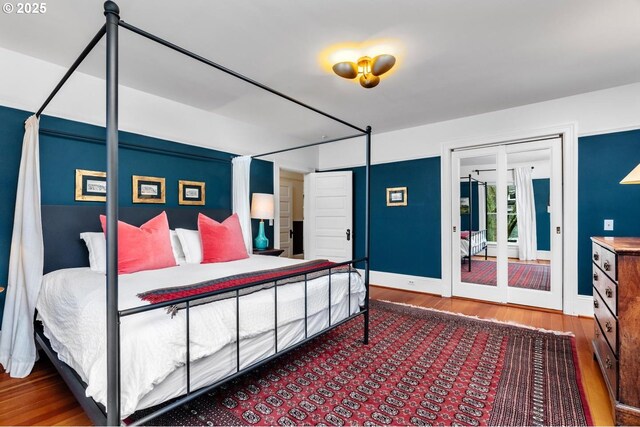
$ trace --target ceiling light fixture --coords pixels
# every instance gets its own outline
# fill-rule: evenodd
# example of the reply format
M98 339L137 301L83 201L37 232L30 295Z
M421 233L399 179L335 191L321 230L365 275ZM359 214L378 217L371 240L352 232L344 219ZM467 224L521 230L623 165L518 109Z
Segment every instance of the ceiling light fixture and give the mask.
M359 82L361 86L368 89L377 86L381 80L379 76L389 71L395 65L396 59L393 55L383 54L374 57L373 59L367 56L359 58L357 64L349 61L336 63L332 68L337 75L348 79L354 79L359 76Z

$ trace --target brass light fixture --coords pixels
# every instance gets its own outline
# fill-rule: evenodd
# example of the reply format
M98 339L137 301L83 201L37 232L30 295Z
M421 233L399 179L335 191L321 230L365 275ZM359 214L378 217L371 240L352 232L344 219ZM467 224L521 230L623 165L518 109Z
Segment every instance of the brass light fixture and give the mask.
M373 59L367 56L359 57L357 64L349 61L336 63L332 68L336 74L344 78L353 79L359 76L359 82L361 86L368 89L377 86L381 80L379 76L389 71L395 65L396 59L393 55L383 54L374 57Z

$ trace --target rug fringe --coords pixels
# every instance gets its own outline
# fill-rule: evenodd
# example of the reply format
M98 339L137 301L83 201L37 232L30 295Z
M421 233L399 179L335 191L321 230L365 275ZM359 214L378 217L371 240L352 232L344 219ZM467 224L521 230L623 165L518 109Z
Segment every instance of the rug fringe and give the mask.
M504 321L493 318L493 319L482 318L474 315L468 315L463 313L446 311L427 307L418 306L416 305L380 299L374 301L378 301L391 304L403 306L450 315L454 315L468 318L476 320L513 326L525 329L562 336L566 336L575 337L574 333L567 331L560 331L550 330L542 328L538 328L512 321Z

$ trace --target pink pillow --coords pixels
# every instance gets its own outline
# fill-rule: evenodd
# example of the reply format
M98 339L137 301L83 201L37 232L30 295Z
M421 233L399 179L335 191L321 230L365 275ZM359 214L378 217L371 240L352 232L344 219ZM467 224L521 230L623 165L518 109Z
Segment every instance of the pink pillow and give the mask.
M203 256L202 263L209 263L224 262L248 258L248 254L245 246L241 228L237 214L233 214L224 221L220 223L200 213L198 219L198 227L202 244Z
M468 239L469 237L470 232L468 231L461 231L460 234L461 238L464 239Z
M125 274L140 271L158 269L175 266L176 264L171 244L170 233L166 212L163 212L141 226L136 227L121 221L118 222L118 274ZM106 234L106 219L105 215L99 215L103 230Z

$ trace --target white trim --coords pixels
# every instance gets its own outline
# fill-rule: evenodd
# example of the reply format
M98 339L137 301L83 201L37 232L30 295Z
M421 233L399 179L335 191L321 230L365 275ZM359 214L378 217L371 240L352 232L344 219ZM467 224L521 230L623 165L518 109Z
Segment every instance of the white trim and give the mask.
M274 238L273 247L280 249L280 205L279 201L280 197L279 191L280 185L280 171L283 170L300 173L304 175L314 171L311 169L306 169L293 166L285 165L273 159L264 159L273 162L273 170L274 202L274 219L273 223L274 231Z
M584 311L582 296L578 295L577 281L578 263L577 257L578 237L577 225L578 221L578 141L577 132L578 126L576 122L535 129L525 129L489 136L445 142L441 144L441 180L442 184L441 199L441 225L442 244L441 242L443 296L450 296L452 287L452 237L452 189L451 166L452 150L459 148L495 144L501 141L514 141L533 138L545 135L560 134L563 138L563 172L564 238L563 253L564 257L563 272L563 313L572 315L576 315Z
M551 258L551 251L541 250L537 250L537 254L536 258L539 260L550 260Z
M574 315L581 316L590 317L594 317L593 302L593 297L585 295L578 295L575 301L574 306Z
M377 271L370 270L370 283L373 285L411 291L427 293L438 295L442 295L444 286L441 279L427 277ZM364 269L357 269L363 276L364 274ZM413 285L409 283L413 281Z

